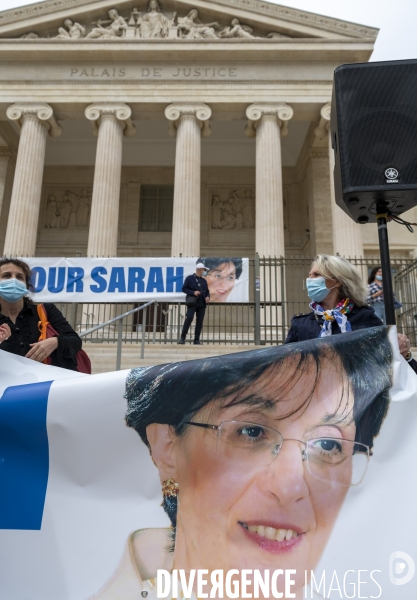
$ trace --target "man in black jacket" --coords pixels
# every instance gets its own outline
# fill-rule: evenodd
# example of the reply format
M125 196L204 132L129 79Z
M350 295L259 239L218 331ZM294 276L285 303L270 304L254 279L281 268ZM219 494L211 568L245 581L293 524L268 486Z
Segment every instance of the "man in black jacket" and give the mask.
M206 306L210 299L210 296L207 282L202 276L205 269L204 264L199 262L196 266L196 270L195 274L186 277L181 291L189 296L196 296L196 303L192 305L188 305L185 322L184 323L179 344L185 344L185 339L195 314L196 314L196 322L194 338L194 345L200 345L201 343L199 339L205 314Z

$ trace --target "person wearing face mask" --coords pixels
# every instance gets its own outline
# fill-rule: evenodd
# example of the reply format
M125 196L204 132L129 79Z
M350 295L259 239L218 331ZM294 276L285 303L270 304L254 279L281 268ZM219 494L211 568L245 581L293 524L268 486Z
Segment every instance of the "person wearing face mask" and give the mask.
M338 256L322 255L315 256L306 284L307 294L311 300L310 307L312 311L306 314L297 314L292 318L291 325L285 343L295 342L368 328L382 325L383 321L372 308L366 304L368 293L358 270L346 260ZM404 334L398 334L398 339L400 352L413 369L417 373L417 362L413 360L410 348L410 342Z
M381 266L376 266L371 271L368 278L368 291L367 304L372 307L377 315L385 324L386 321L382 279L383 281L382 271ZM395 309L398 309L402 307L401 303L397 301L394 293L393 296Z
M81 350L82 341L63 316L61 312L51 303L44 304L47 318L57 335L39 341L40 333L38 325L40 320L36 306L28 297L28 293L31 289L30 277L31 273L29 266L23 260L4 258L0 260L0 349L21 356L43 363L49 357L52 365L72 370L78 370L76 354Z

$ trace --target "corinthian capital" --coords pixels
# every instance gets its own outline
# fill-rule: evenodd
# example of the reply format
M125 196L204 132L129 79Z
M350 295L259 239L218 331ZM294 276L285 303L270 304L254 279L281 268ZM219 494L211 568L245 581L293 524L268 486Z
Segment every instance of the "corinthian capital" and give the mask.
M85 110L85 115L87 119L91 121L95 135L99 134L98 133L100 121L104 118L108 117L112 117L121 123L123 127L123 136L130 137L136 134L136 129L131 120L131 116L132 112L130 107L124 103L115 103L109 102L107 103L95 103L88 106Z
M169 120L170 124L169 132L174 138L179 124L182 117L194 117L199 125L201 130L201 137L207 137L211 132L209 122L212 112L210 107L203 103L174 103L165 108L165 117Z
M8 107L6 114L9 119L16 122L20 129L25 118L37 118L46 128L51 137L57 137L62 133L62 129L54 117L52 107L46 103L16 103Z
M320 140L326 137L329 130L331 114L331 102L327 102L321 109L320 114L320 122L318 126L315 130L315 134Z
M248 123L245 129L245 132L248 137L255 137L257 126L263 117L271 117L276 119L281 129L281 137L285 137L288 133L288 122L293 116L294 112L291 106L283 102L281 103L255 103L249 106L246 111L246 115L248 119Z

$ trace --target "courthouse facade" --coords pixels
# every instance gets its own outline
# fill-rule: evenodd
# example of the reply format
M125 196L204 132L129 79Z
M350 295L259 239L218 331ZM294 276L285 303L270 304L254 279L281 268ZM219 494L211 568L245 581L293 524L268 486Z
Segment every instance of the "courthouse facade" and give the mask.
M332 167L328 130L333 71L339 64L369 61L378 30L258 0L50 0L0 13L0 252L12 256L254 256L313 256L318 252L355 256L377 255L376 226L357 226L334 203L330 174ZM393 257L413 257L417 243L400 228L390 227L391 252Z

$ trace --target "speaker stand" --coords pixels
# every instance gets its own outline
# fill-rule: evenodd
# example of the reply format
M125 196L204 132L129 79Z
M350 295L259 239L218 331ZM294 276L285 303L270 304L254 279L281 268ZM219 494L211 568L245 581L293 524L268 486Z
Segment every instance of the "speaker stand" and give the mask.
M383 212L384 208L382 207L378 207L377 221L380 253L382 273L383 273L383 290L385 310L386 322L387 325L396 325L393 294L392 277L390 261L390 257L388 240L387 219L387 214Z

